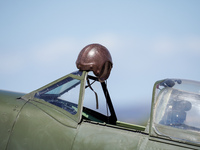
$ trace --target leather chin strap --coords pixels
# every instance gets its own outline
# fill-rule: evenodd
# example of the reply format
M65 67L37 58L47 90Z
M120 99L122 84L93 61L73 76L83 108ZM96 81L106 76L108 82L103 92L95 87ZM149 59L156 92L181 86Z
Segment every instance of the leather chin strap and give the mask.
M100 108L99 107L98 100L98 96L96 92L94 90L91 85L92 85L95 81L91 84L90 83L89 79L87 77L87 82L88 86L86 87L88 87L95 93L96 101L96 109Z

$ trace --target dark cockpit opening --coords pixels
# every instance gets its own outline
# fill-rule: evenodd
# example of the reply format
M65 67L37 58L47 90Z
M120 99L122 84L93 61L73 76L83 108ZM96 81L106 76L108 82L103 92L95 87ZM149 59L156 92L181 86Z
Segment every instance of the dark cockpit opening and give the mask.
M100 82L97 77L96 77L89 75L87 76L88 80L91 80L87 83L86 88L91 87L88 89L91 89L93 93L94 91L95 96L94 96L96 99L96 106L97 106L99 102L98 103L99 99L98 98L100 93L96 92L95 93L95 89L93 89L92 84L95 82L99 82L96 84L100 84L102 89L101 90L103 91L106 103L106 105L104 109L106 109L107 113L105 114L103 114L93 110L86 107L83 108L83 112L84 112L91 115L92 116L102 121L103 122L111 124L116 124L117 119L113 105L108 91L106 82ZM101 101L103 99L100 99L100 103ZM84 92L87 93L87 92L88 91ZM109 114L108 112L109 110ZM89 84L91 85L88 85ZM85 102L85 99L84 100Z

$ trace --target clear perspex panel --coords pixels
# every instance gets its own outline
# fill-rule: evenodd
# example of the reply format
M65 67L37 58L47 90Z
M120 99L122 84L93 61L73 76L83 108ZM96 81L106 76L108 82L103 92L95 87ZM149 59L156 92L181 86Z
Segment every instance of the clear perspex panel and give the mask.
M57 106L67 111L73 115L74 115L77 113L79 97L80 87L81 80L75 79L71 77L67 77L67 78L60 81L51 86L46 88L43 90L36 93L35 97L41 99L45 100L47 102Z
M187 80L167 79L157 85L156 87L155 106L153 120L153 126L157 134L169 137L175 139L180 140L197 143L200 143L200 87L200 83L198 82Z

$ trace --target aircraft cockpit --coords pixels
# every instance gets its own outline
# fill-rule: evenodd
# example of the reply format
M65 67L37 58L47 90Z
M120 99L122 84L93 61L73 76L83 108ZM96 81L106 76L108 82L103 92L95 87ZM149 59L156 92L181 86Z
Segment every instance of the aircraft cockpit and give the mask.
M200 114L200 83L195 81L186 80L170 79L166 79L155 84L154 89L154 106L152 126L155 132L154 135L157 135L183 141L196 143L200 143L200 139L199 135L200 129L200 122L199 118Z
M99 44L90 44L83 48L77 58L76 65L79 70L68 75L55 81L48 85L39 89L34 93L34 97L39 100L39 98L49 103L54 105L57 111L58 107L66 111L67 111L67 115L75 121L80 122L82 118L103 123L116 124L117 119L107 88L106 80L109 76L113 65L111 56L108 50L103 46ZM91 76L90 73L94 73Z
M188 80L172 79L168 79L157 81L154 85L152 98L151 115L146 127L132 124L126 122L122 122L118 120L107 88L109 75L113 66L112 58L107 48L99 44L90 44L83 48L79 54L76 63L78 70L62 77L48 84L25 95L20 93L0 90L0 104L1 108L0 131L0 145L1 149L52 149L110 149L184 149L200 149L200 82Z

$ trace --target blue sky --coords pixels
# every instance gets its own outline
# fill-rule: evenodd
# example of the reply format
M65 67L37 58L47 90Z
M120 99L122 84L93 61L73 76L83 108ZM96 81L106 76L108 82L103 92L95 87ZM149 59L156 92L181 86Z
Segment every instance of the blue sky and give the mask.
M19 91L28 93L64 75L76 70L75 62L79 52L84 46L93 43L99 43L108 48L112 56L114 65L108 83L109 90L115 105L123 107L134 105L140 105L144 103L151 104L151 98L152 88L155 81L165 78L182 78L196 80L200 80L199 62L200 52L200 0L185 0L149 1L145 0L139 1L134 0L116 1L112 0L108 1L92 1L88 0L82 1L57 1L37 0L31 1L21 0L17 1L11 0L7 1L3 0L0 3L0 89L15 91Z

